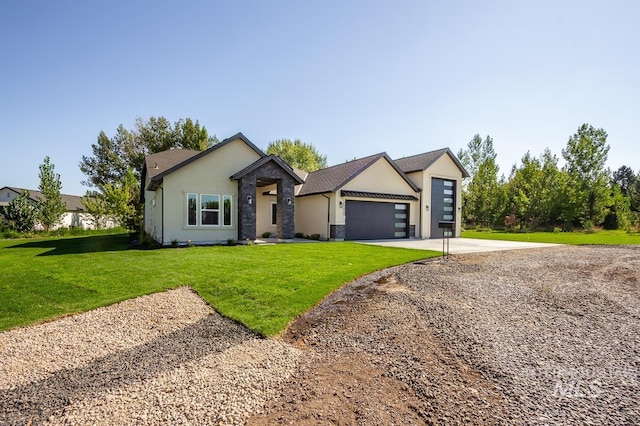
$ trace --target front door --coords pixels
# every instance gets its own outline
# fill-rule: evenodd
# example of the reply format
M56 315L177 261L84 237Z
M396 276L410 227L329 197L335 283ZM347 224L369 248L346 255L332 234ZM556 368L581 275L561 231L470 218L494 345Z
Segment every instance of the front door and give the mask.
M439 229L439 221L455 221L455 206L456 208L455 197L456 189L454 180L449 180L436 178L432 178L431 197L431 238L441 238L444 236L454 237L455 233L455 229Z

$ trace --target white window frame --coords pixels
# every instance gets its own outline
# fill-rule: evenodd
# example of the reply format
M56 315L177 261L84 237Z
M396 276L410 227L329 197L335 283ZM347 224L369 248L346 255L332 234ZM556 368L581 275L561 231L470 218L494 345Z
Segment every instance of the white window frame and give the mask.
M205 193L187 192L185 200L185 226L189 228L203 227L210 228L234 228L234 196L230 194L215 194ZM202 216L203 212L217 212L218 224L202 224ZM218 209L207 209L203 208L203 197L218 197ZM189 224L189 203L190 197L195 197L196 217L196 224ZM230 208L229 217L226 217L225 212L225 203L228 199L230 203ZM229 219L229 223L225 225L225 219Z
M186 226L191 227L197 227L199 223L199 197L197 193L193 193L191 192L186 194ZM195 224L190 224L189 221L189 200L191 195L195 196Z
M223 194L222 196L222 200L221 217L222 215L221 227L232 227L234 222L233 219L234 216L233 211L233 196L228 194ZM229 224L225 224L225 200L229 200L230 204L229 220Z
M221 198L219 194L215 194L201 193L200 196L200 207L199 212L200 226L205 227L220 227L221 210L220 205ZM218 209L207 209L202 206L204 206L203 197L217 197ZM217 224L207 224L203 223L202 219L205 212L215 212L217 216Z

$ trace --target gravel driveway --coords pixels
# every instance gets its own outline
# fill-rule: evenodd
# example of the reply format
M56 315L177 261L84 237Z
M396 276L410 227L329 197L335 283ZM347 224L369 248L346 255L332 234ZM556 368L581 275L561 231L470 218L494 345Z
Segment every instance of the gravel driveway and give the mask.
M640 424L640 247L565 247L453 256L448 261L434 260L392 268L358 279L330 295L317 307L293 322L279 339L263 339L215 313L189 289L185 288L132 300L76 316L0 334L0 424L392 424Z

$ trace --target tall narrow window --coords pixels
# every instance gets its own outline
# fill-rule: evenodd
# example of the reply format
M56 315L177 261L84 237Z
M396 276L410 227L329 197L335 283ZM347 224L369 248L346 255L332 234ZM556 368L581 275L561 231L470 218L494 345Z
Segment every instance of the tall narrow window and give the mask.
M277 225L277 203L272 203L271 206L271 224L273 225Z
M201 225L209 225L220 226L220 195L215 195L201 194Z
M232 196L230 195L223 195L223 225L226 226L231 226L232 222Z
M197 194L193 193L189 193L187 196L187 225L192 226L197 226Z

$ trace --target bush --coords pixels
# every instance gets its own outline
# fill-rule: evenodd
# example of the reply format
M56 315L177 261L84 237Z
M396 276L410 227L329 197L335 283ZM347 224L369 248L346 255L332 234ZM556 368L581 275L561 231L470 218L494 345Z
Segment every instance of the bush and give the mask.
M176 239L172 239L171 242L171 246L174 247L178 247L178 240Z
M267 231L263 233L262 233L261 237L263 238L267 238L271 237L272 233L268 231Z
M302 233L299 232L294 234L295 238L297 238L301 239L305 238L305 235Z
M229 238L228 240L227 238L227 245L230 246L235 245L236 243L234 239L233 238Z
M320 240L320 234L311 234L309 237L309 239L314 240Z

